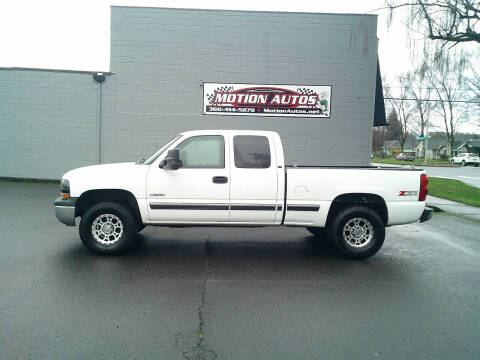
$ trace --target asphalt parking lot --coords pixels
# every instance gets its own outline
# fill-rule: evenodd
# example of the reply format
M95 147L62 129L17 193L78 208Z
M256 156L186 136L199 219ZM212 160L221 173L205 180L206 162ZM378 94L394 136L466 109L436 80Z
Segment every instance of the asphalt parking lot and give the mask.
M67 227L57 221L53 213L52 203L58 192L57 184L0 182L0 359L328 359L476 359L480 350L480 223L444 214L436 214L431 222L389 228L384 246L378 255L366 261L347 261L338 258L302 228L261 228L257 229L205 228L172 229L146 228L139 237L139 244L131 253L116 257L100 257L85 251L78 237L77 228Z

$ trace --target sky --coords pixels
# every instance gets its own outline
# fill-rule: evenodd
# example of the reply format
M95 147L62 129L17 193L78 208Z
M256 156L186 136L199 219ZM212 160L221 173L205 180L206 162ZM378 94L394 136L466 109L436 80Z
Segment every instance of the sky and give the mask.
M382 60L382 69L386 74L408 70L410 62L408 53L397 50L406 46L405 35L405 28L394 23L389 30L386 25L388 10L371 11L385 6L383 0L311 1L298 0L294 2L286 1L254 1L250 0L232 1L205 0L201 1L121 0L51 1L7 0L0 3L0 45L1 50L0 67L27 67L98 71L108 71L110 51L110 5L118 5L220 9L315 12L348 13L374 13L379 15L378 35L379 39L379 55Z
M405 10L399 10L395 15L391 24L387 24L389 10L385 8L385 0L344 0L340 1L322 0L311 1L303 0L289 1L253 0L231 1L208 0L196 1L189 0L177 1L155 0L85 0L81 1L59 0L2 0L0 4L0 67L20 67L96 71L108 71L110 59L110 5L188 8L245 10L345 13L369 13L378 15L377 35L379 39L379 57L382 74L391 82L396 76L411 69L420 54L409 51L409 45L421 42L423 35L407 31L405 20ZM470 127L463 129L469 131Z

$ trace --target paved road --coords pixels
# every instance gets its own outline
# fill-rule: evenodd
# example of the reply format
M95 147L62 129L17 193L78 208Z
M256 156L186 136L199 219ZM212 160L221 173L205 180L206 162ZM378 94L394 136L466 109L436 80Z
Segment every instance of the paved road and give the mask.
M480 350L480 300L480 223L439 214L429 223L389 228L384 247L378 255L367 261L347 261L339 259L301 228L232 229L228 228L146 229L140 234L138 247L128 255L116 257L101 257L90 254L81 246L76 229L59 224L53 216L52 202L57 193L57 185L0 182L0 351L2 359L259 359L476 359Z
M426 170L428 176L448 178L457 180L462 181L473 186L480 187L480 167L468 166L463 167L459 166L449 167L442 167L420 166L416 166L416 168L422 168ZM372 165L379 166L389 166L408 167L412 167L407 163L406 165L384 164L376 163L372 163Z
M480 167L465 166L467 167L424 167L426 170L429 176L436 177L441 177L453 179L462 181L473 186L480 187Z

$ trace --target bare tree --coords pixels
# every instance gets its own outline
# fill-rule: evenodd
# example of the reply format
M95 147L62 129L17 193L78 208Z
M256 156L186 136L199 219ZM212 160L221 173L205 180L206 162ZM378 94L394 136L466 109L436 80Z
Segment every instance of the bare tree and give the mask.
M431 40L439 40L445 43L450 42L454 44L461 42L475 42L480 43L480 2L473 0L413 0L409 1L401 0L385 0L386 3L390 10L390 17L396 9L403 7L409 7L410 15L408 24L426 33Z
M455 136L460 122L468 117L468 108L461 101L466 97L465 92L468 80L465 75L465 70L468 64L467 57L451 52L446 53L439 51L431 58L426 56L425 61L428 65L424 67L425 71L424 76L426 77L434 91L436 98L434 110L442 119L444 124L445 134L450 146L450 155L453 156Z
M470 91L470 95L469 100L472 102L471 107L473 111L473 116L476 117L476 124L480 129L480 72L473 69L472 73L468 81L468 88Z
M391 96L390 89L387 89L386 93L386 97L389 101L392 111L396 116L392 117L390 124L390 131L393 131L397 127L399 127L399 131L397 131L395 135L396 139L400 142L401 151L403 152L404 146L408 137L414 108L409 100L408 100L405 87L400 87L400 95L396 97ZM396 120L399 124L394 124Z
M412 116L412 125L418 134L422 137L426 135L426 128L430 125L430 116L435 103L429 101L431 97L433 90L430 84L424 75L427 70L425 67L426 65L424 62L421 67L412 72L410 72L400 79L400 84L405 90L405 94L414 104L415 110Z
M382 126L378 127L374 127L373 129L372 144L372 152L374 153L381 148L384 144L386 131L385 126Z

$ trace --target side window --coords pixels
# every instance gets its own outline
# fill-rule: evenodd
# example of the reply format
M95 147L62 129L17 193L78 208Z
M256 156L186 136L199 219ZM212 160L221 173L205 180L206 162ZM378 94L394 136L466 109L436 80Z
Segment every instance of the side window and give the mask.
M177 146L179 150L179 156L182 163L182 168L225 168L225 163L224 140L223 136L217 136L207 135L205 136L195 136L187 139Z
M233 142L234 148L234 156L235 166L238 168L269 168L271 164L271 158L268 137L263 136L237 135L239 136L234 136Z

